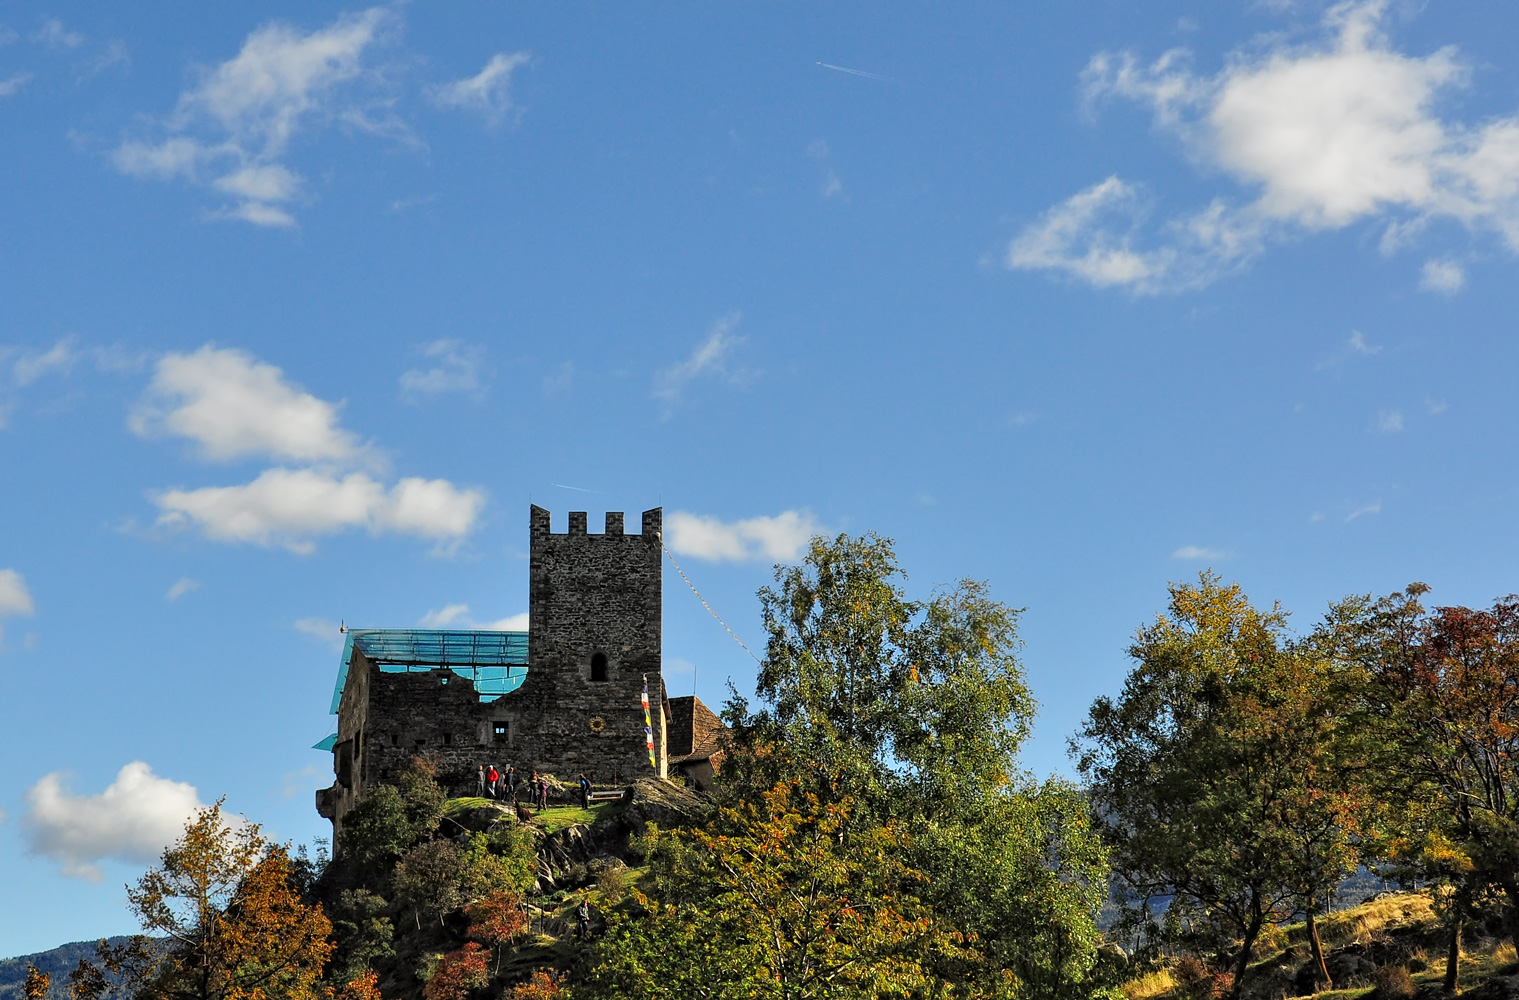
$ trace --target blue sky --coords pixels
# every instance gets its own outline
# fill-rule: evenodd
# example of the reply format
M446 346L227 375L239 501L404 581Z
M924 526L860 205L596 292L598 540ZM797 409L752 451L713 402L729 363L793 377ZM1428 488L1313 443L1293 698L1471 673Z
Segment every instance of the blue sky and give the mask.
M337 659L337 625L508 625L526 610L527 505L600 513L664 505L671 544L708 600L753 647L760 642L755 592L814 529L893 536L916 592L975 576L1024 613L1025 664L1042 712L1025 760L1035 773L1068 772L1064 743L1095 696L1117 689L1132 631L1164 605L1166 584L1210 567L1309 626L1333 598L1427 581L1441 603L1483 603L1512 590L1519 482L1505 451L1516 419L1515 252L1519 245L1519 85L1513 5L1388 3L801 5L218 4L189 19L152 6L0 3L0 662L8 695L0 702L0 955L132 929L122 891L192 806L221 797L284 840L322 835L311 792L331 779L320 740ZM720 703L727 679L748 690L754 666L671 572L666 575L665 652L670 688Z

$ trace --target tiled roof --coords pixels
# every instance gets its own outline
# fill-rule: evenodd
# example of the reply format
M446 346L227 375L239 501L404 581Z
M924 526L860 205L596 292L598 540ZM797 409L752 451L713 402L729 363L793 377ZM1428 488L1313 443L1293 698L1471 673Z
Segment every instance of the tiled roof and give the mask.
M694 695L669 699L670 717L667 723L667 733L670 764L721 757L728 727Z

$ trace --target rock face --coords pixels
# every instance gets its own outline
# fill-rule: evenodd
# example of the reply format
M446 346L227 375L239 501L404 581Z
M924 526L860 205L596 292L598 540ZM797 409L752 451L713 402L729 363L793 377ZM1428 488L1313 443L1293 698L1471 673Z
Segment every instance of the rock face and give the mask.
M547 892L568 881L594 877L601 869L622 865L627 859L633 837L645 834L651 824L666 828L703 821L713 808L709 800L679 785L653 778L638 780L626 794L622 809L591 824L574 824L545 837L539 849L538 890Z

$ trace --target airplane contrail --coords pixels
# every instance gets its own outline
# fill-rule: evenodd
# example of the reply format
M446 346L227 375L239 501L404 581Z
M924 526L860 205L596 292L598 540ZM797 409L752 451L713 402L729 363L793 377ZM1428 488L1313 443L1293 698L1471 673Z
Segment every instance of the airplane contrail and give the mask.
M552 483L549 485L559 488L575 491L596 494L600 494L604 495L605 491L594 490L562 484Z
M889 82L893 82L890 77L878 74L819 61L816 65L832 70L865 78L870 79Z

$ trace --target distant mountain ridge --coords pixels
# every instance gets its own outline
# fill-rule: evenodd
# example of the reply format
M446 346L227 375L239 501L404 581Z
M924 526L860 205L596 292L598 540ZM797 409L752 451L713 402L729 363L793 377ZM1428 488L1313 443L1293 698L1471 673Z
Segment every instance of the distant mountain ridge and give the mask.
M99 939L67 943L47 951L0 960L0 1000L22 1000L24 984L29 967L34 965L42 972L51 975L50 1000L69 1000L68 974L77 967L80 958L94 960ZM118 945L128 940L124 935L106 939L111 945ZM105 1000L109 1000L115 994L107 994Z

